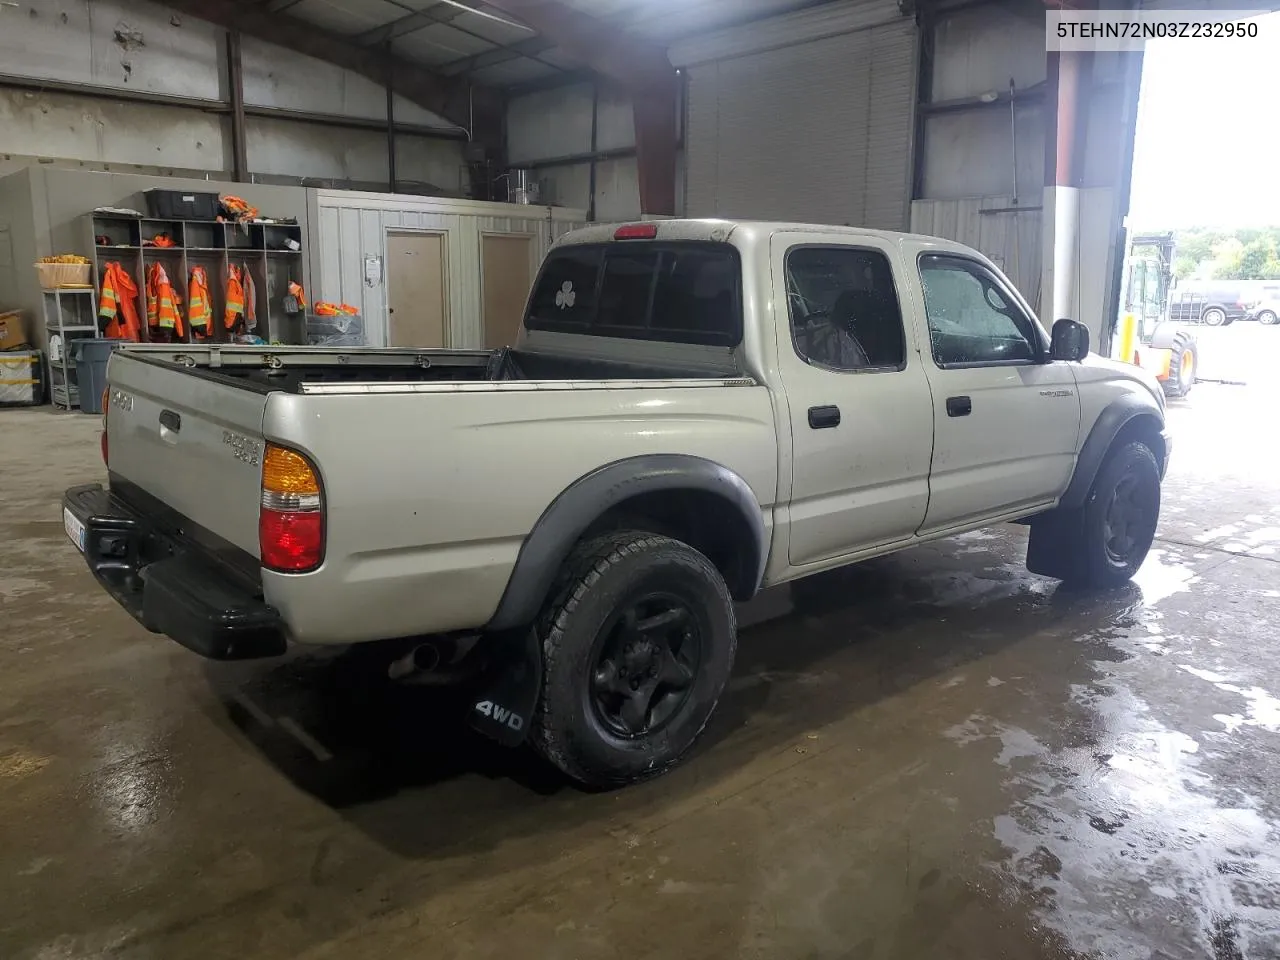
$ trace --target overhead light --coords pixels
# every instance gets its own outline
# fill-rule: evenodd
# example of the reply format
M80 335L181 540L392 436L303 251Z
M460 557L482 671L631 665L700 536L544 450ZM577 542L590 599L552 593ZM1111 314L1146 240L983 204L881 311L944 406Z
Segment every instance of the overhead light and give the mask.
M533 33L537 31L527 25L477 8L455 0L443 0L441 1L468 13Z

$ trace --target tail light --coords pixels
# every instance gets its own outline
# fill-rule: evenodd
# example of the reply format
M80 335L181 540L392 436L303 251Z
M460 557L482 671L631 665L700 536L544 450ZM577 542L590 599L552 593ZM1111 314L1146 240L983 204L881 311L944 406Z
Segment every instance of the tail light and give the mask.
M313 570L321 564L324 554L324 520L323 497L317 472L311 462L299 452L273 444L267 444L263 462L259 532L261 561L264 567L280 572L297 573Z
M651 240L657 238L657 225L653 223L623 225L615 230L614 240L639 239Z

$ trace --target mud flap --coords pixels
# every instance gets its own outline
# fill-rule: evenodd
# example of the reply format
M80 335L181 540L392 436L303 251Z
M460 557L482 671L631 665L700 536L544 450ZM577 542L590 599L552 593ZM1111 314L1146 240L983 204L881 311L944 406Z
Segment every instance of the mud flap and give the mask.
M543 667L541 645L535 630L527 628L491 636L491 664L469 709L468 721L473 729L505 746L516 747L525 740L532 722L541 688Z
M1053 510L1032 519L1026 565L1031 573L1063 580L1072 579L1080 574L1079 566L1084 547L1083 521L1082 510Z

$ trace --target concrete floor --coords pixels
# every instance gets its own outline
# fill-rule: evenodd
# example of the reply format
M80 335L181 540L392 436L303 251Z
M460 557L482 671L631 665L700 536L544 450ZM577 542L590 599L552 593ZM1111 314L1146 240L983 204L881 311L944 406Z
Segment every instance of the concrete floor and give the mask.
M214 665L140 629L97 588L63 535L55 503L65 485L99 476L95 418L35 411L0 412L0 956L9 960L252 958L857 958L1274 958L1280 955L1280 467L1272 447L1277 393L1205 384L1170 413L1179 439L1159 542L1135 585L1105 596L1075 596L1023 570L1023 529L1000 527L864 565L796 591L793 610L744 631L733 687L692 760L660 781L609 795L582 794L530 759L472 739L415 691L362 696L343 687L342 658L302 656L279 662Z

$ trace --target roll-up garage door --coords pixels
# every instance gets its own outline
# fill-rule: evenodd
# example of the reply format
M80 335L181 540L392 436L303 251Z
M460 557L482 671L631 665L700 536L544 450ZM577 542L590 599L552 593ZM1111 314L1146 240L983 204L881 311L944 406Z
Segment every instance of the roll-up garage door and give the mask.
M717 216L856 225L905 230L908 207L916 45L914 21L902 18L845 33L691 65L688 69L686 209L689 216Z

